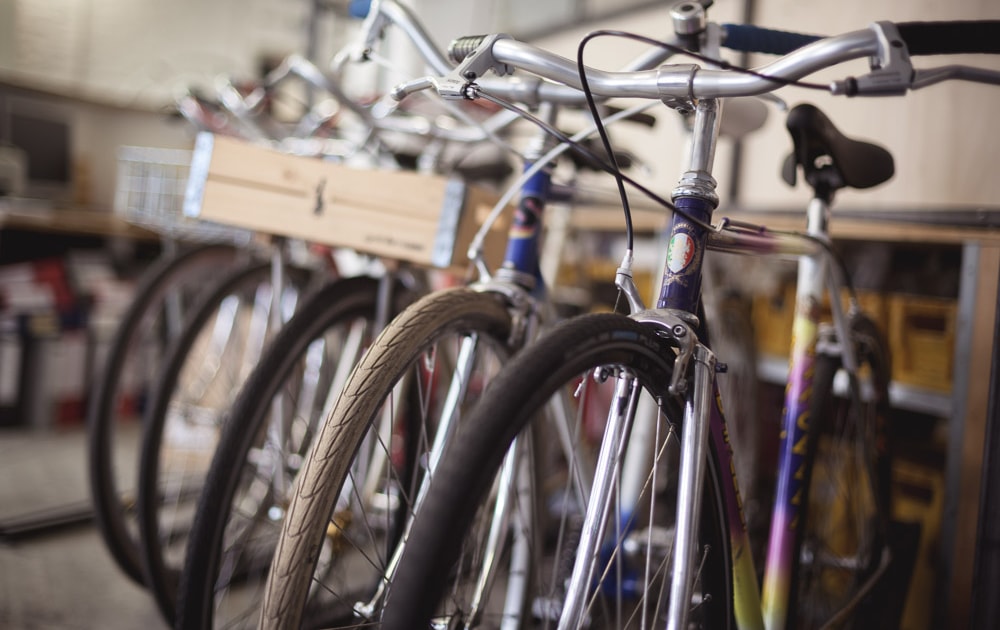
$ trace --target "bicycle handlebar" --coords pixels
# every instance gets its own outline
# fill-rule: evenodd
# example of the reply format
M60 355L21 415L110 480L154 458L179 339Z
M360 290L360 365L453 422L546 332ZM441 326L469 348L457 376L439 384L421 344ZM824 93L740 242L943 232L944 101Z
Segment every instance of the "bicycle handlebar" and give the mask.
M741 52L752 52L779 55L787 54L801 47L819 40L821 36L804 34L759 27L745 24L724 24L722 45L730 49Z
M665 65L655 69L614 72L585 68L590 91L597 97L629 97L657 99L673 104L704 98L762 95L823 69L853 59L872 58L872 73L829 84L831 93L846 95L882 95L899 94L945 80L959 79L1000 85L1000 72L964 66L950 66L926 70L914 70L908 61L911 42L915 54L1000 53L1000 21L971 22L877 23L866 29L824 38L746 26L726 28L726 47L744 46L753 50L783 51L793 49L753 74L688 65ZM397 87L393 94L398 100L417 90L432 87L445 98L470 98L472 83L491 69L503 76L516 68L563 86L556 86L538 79L481 83L493 94L529 103L544 99L579 102L564 87L582 90L576 62L504 35L488 36L448 77L429 77Z

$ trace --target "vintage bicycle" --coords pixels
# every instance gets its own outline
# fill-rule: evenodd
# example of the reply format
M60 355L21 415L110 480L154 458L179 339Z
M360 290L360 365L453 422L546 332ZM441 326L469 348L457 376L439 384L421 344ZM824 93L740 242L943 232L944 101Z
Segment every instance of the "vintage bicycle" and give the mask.
M552 626L557 627L884 627L885 579L894 558L888 516L889 468L886 426L888 357L879 333L853 302L844 310L839 297L848 280L833 257L828 237L829 205L836 189L876 185L892 174L892 158L882 148L845 137L814 107L795 108L789 118L797 163L815 190L805 234L784 233L725 220L711 224L717 200L712 167L719 115L727 98L763 94L791 84L852 96L900 94L951 78L1000 84L1000 73L962 66L915 70L909 55L998 51L998 22L876 23L869 28L817 40L745 26L721 27L705 22L700 5L689 1L675 6L688 33L711 58L699 57L700 65L666 65L652 72L605 73L557 56L506 37L485 38L455 74L400 88L400 93L428 85L453 98L516 96L465 68L513 68L598 95L657 99L695 116L687 170L672 193L674 211L660 292L654 308L647 308L632 283L627 252L615 279L629 305L629 314L591 314L561 324L517 355L497 375L442 457L402 547L402 557L390 578L382 622L383 628ZM715 375L724 369L707 344L699 304L701 262L709 250L754 255L799 256L797 306L778 466L778 481L762 588L752 561L734 474L735 451L729 442ZM554 399L581 416L606 409L607 427L595 462L564 461L557 493L541 491L536 439ZM719 42L785 55L754 72L737 69L713 60ZM871 73L822 85L803 83L804 76L856 57L871 59ZM832 327L819 325L823 288L831 295Z

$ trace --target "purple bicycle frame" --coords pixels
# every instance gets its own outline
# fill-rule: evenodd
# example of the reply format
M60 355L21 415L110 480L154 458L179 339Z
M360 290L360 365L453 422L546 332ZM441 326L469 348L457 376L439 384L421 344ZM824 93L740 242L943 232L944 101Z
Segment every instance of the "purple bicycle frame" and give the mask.
M710 231L676 212L670 226L668 252L656 307L695 315L698 311L704 252L708 250L747 255L766 255L799 259L799 279L788 384L786 388L777 476L778 480L762 590L758 588L741 501L735 478L735 466L717 383L713 387L714 400L709 417L709 435L722 475L723 496L730 539L733 573L734 606L738 627L746 628L782 628L787 627L791 587L796 563L793 556L802 506L799 501L802 481L799 473L804 462L809 417L808 394L811 389L818 335L819 299L827 282L825 253L814 239L798 234L770 232L765 229L733 229ZM697 197L681 197L674 202L687 215L708 224L711 220L714 203ZM815 199L809 211L811 233L821 234L814 227L826 211L826 205Z

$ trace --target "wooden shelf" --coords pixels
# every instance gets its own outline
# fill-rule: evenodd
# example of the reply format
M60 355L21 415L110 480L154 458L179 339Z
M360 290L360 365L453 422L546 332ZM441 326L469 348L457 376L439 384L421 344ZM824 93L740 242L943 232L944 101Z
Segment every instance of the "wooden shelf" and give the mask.
M79 234L112 237L123 237L144 240L154 240L159 238L157 234L128 222L108 211L68 209L54 207L44 202L29 200L0 200L0 229L19 229L46 232Z
M933 391L898 382L891 382L889 389L890 405L894 408L922 413L943 418L950 417L953 412L952 394ZM758 359L758 377L765 382L778 385L788 383L788 367L786 358L767 356ZM846 375L842 372L835 378L834 389L838 394L847 392Z
M891 211L863 213L859 212L834 212L830 225L832 238L873 241L934 243L941 244L960 244L977 243L987 245L1000 245L1000 226L993 218L1000 220L1000 212L985 210L957 210L899 212ZM769 227L774 230L797 231L805 229L805 211L739 211L727 212L719 209L713 218L717 221L726 216L735 220Z

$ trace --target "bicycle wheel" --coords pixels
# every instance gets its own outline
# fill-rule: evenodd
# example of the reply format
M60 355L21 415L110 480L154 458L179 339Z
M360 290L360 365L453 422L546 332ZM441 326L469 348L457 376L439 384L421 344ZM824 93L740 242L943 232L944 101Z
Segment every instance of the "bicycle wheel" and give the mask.
M507 357L514 324L503 296L461 288L437 292L417 301L391 322L353 372L327 422L323 426L304 467L284 521L263 603L263 624L276 628L369 626L371 614L362 601L377 611L375 596L416 495L421 477L434 462L427 455L436 436L447 436L446 422L459 422Z
M130 448L133 435L138 433L140 418L155 381L155 373L172 339L178 335L183 314L204 288L204 276L234 265L246 255L228 245L209 245L195 248L161 259L145 272L114 337L88 407L87 420L87 452L89 483L97 527L112 557L125 574L140 584L144 582L139 554L139 538L133 509L136 462L137 449Z
M722 400L726 402L726 416L730 442L733 446L736 474L756 566L763 566L768 529L769 509L774 488L765 488L758 475L761 457L761 426L759 409L757 357L749 301L738 295L719 296L711 308L706 304L706 323L711 348L726 365L726 371L717 376Z
M542 548L531 550L529 620L510 617L509 595L501 581L508 576L483 575L481 550L495 529L495 480L513 440L571 396L574 426L584 426L596 417L607 417L608 407L631 410L656 421L651 441L636 440L633 425L630 448L650 447L644 470L637 478L626 468L617 479L639 479L639 484L616 484L608 508L604 538L590 580L584 580L585 612L580 627L599 628L664 627L662 617L667 611L677 479L671 473L678 461L681 402L665 391L671 380L674 351L654 330L618 315L599 314L575 318L557 327L515 357L495 379L446 452L411 527L384 607L383 628L522 627L532 622L541 627L555 627L568 595L566 585L581 534L586 463L566 460L562 468L550 464L540 486L546 511L539 520L539 536L522 535L517 540L543 540ZM689 615L693 626L717 628L732 626L731 562L717 460L709 456L702 502L694 592ZM510 522L524 526L532 507L511 509ZM608 386L620 392L632 392L627 401L609 396ZM498 551L511 557L519 551L510 545ZM649 402L653 415L640 411Z
M878 597L873 597L872 592L887 559L891 479L891 468L887 427L890 363L887 349L875 324L865 317L855 317L851 323L852 340L857 350L859 366L857 381L847 378L847 395L837 395L834 383L841 366L839 356L820 354L817 359L807 457L804 505L808 507L800 540L797 603L791 612L796 627L807 628L825 626L831 622L836 627L886 627L879 617Z
M202 490L188 543L178 596L177 628L256 627L263 588L295 477L310 444L351 370L374 337L380 280L360 277L332 282L304 303L278 335L240 391L227 420ZM399 284L394 288L392 312L399 312L412 294Z
M263 262L248 266L218 280L185 321L183 333L170 348L145 417L141 446L137 506L143 576L165 618L172 622L175 615L176 588L194 508L218 438L224 412L228 410L239 388L258 360L266 342L273 336L271 263ZM305 286L310 275L302 269L288 269L284 290L279 300L282 322L290 317L301 288Z

